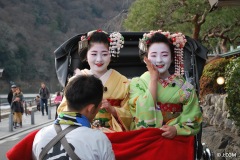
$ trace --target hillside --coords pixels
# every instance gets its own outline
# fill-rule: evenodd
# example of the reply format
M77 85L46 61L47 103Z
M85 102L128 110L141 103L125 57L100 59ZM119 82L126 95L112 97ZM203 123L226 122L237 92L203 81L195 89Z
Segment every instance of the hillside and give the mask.
M120 23L124 14L120 14L130 6L133 0L69 0L70 1L61 0L0 0L0 33L1 37L0 42L0 68L4 68L3 76L0 80L1 92L9 89L9 82L12 81L22 86L28 91L32 90L35 85L39 86L40 81L44 81L49 85L53 85L53 89L58 85L55 72L53 51L66 40L77 34L100 28L107 31L118 30L123 30Z

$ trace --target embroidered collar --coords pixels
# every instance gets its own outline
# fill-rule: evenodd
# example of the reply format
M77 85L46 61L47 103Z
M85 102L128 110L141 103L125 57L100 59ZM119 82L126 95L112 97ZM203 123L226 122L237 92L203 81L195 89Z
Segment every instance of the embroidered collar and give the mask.
M75 125L83 126L88 127L89 127L90 129L91 125L89 121L85 116L80 114L76 112L68 112L64 111L66 112L60 112L57 119L56 119L54 123L56 124L60 124Z
M171 83L172 83L173 79L177 76L176 75L172 75L170 76L165 79L161 79L159 78L158 80L161 85L165 88L167 86Z

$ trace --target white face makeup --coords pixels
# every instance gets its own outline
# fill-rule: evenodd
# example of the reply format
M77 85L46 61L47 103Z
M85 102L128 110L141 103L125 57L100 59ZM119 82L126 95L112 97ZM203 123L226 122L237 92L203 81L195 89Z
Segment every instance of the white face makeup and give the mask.
M91 71L98 76L102 76L103 74L107 72L107 68L109 64L111 59L111 55L110 55L108 47L105 44L101 43L93 43L91 48L88 50L87 55L87 60Z
M171 52L169 46L164 43L154 43L149 47L148 54L148 58L157 68L160 74L160 77L164 77L165 78L169 76L170 75L168 70L170 66L172 61L171 56Z

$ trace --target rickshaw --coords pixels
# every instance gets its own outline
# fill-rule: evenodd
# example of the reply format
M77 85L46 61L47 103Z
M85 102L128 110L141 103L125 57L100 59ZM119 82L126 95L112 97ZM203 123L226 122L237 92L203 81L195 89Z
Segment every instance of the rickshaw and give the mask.
M121 49L121 53L120 57L116 60L111 62L109 66L111 68L116 69L116 70L130 79L134 77L139 76L146 71L146 67L140 58L138 52L138 44L139 40L145 32L120 32L124 38L124 48ZM78 49L78 42L80 38L84 34L79 34L67 40L54 51L55 57L55 67L58 79L63 88L67 83L69 78L73 75L76 68L82 69L89 68L88 64L85 62L80 62L79 58ZM184 48L184 75L187 81L189 81L195 88L198 96L199 94L200 86L199 82L207 57L208 50L199 42L187 36L186 35L187 42ZM213 159L213 154L206 144L202 144L201 140L202 134L202 127L200 131L195 137L194 150L195 159L199 160L200 159L209 160ZM174 66L171 66L169 70L172 74L174 71Z
M201 142L202 128L196 136L176 136L173 140L162 137L161 134L164 132L157 128L146 128L148 129L143 129L125 132L106 133L112 144L116 159L152 159L169 159L169 156L175 159L182 159L211 160L214 158L211 150L207 146ZM116 61L112 61L109 66L110 67L115 69L130 79L136 76L140 76L146 70L146 66L141 61L138 55L138 42L144 32L121 32L125 40L125 46L121 51L121 56ZM77 68L81 69L90 67L86 63L80 62L78 52L78 41L83 34L79 34L64 42L63 44L54 51L55 55L55 67L58 79L60 83L64 88L67 83L69 78L74 75L74 70ZM184 48L184 75L187 81L189 81L196 89L197 94L199 94L199 81L207 56L208 50L198 42L187 36L187 42ZM21 155L23 159L32 159L32 143L36 134L39 130L35 130L29 134L11 149L6 154L8 159L15 160L19 159L18 155ZM169 70L172 74L174 71L174 66L171 66ZM178 144L174 154L172 154L172 148L174 148Z

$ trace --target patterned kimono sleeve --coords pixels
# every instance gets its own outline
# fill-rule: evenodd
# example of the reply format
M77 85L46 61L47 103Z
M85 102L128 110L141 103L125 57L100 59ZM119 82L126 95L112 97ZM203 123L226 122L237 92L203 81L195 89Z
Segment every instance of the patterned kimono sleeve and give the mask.
M177 135L195 135L199 132L201 123L202 121L202 113L199 106L198 98L194 89L193 88L190 95L186 101L183 105L183 111L178 117L167 122L168 125L173 125L176 127L177 131Z
M155 109L155 106L153 98L148 88L148 85L143 79L139 78L134 78L131 80L130 87L130 96L129 100L130 110L134 118L134 122L131 127L132 130L141 128L154 127L160 127L160 123L161 123L159 120L160 118Z
M116 113L117 113L117 117L113 117L115 116L111 115L112 118L110 122L109 123L111 127L112 125L113 130L118 131L128 131L130 130L130 126L132 122L133 119L130 111L129 104L129 82L125 83L124 84L124 89L123 91L125 95L123 100L121 101L120 106L121 107L115 107Z
M112 125L117 124L117 122L121 124L121 127L123 127L125 131L129 131L130 130L130 126L133 120L132 114L131 114L129 106L129 96L128 93L121 103L121 107L120 108L116 107L115 107L117 114L117 120L112 114ZM114 126L117 127L117 126L118 125Z

